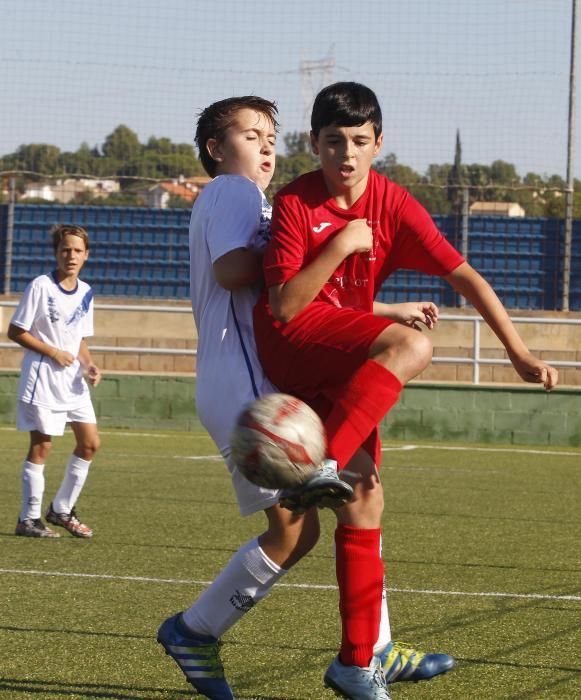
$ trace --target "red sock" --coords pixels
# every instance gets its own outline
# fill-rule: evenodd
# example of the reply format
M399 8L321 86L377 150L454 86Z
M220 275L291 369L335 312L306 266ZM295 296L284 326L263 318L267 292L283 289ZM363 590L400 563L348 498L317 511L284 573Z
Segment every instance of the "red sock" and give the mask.
M398 400L402 387L400 381L387 369L373 360L367 360L363 366L355 373L347 385L335 398L334 406L324 424L326 429L328 444L328 456L336 460L340 468L344 468L372 431Z
M362 529L339 524L335 532L336 552L336 570L340 596L340 609L342 624L342 641L339 656L343 664L368 667L373 655L373 649L378 637L381 614L381 604L383 589L384 568L380 553L380 529Z

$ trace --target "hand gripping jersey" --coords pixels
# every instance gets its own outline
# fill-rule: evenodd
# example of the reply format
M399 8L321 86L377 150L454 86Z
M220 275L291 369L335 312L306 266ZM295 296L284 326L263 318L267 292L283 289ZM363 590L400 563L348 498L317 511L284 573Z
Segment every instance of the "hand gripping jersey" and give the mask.
M59 286L55 273L38 276L28 285L11 320L12 324L29 332L34 336L50 345L71 353L76 359L82 339L93 335L93 292L89 285L79 279L75 290L69 291ZM59 411L81 408L91 402L89 388L83 377L83 368L77 358L68 368L62 367L45 355L27 349L24 355L18 392L18 400Z
M272 227L273 239L266 252L264 266L267 287L286 282L315 258L327 242L350 221L364 218L373 231L373 250L364 254L354 254L345 259L324 286L317 298L338 307L347 307L364 311L372 311L374 298L387 277L397 269L408 269L441 276L447 275L463 262L463 258L446 240L438 230L427 212L408 192L375 171L370 171L366 190L353 207L346 210L339 208L327 189L321 170L300 177L281 191L275 198Z
M258 396L276 390L265 377L257 356L252 319L252 311L260 290L259 284L228 292L217 283L213 270L213 263L227 253L240 248L262 251L270 235L271 207L256 184L243 176L221 174L206 186L195 202L192 212L189 237L190 251L190 279L192 307L198 333L196 399L196 408L201 420L225 458L230 455L229 439L236 420L244 405Z

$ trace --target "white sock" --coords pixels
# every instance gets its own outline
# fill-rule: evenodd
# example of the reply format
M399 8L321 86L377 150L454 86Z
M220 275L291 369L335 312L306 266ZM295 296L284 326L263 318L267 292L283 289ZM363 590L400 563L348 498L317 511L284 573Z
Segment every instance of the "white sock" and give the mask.
M388 609L387 599L386 580L384 575L384 582L382 596L380 625L378 638L374 646L374 654L381 652L391 640L391 633ZM382 553L382 539L380 536L380 557Z
M22 466L22 499L20 515L19 517L21 521L28 519L37 519L41 517L42 502L45 485L44 470L44 464L35 464L25 460Z
M391 633L388 609L387 600L387 595L385 579L384 578L384 583L382 596L380 625L378 639L374 646L374 654L377 654L383 650L391 640Z
M188 610L183 613L183 619L187 627L200 634L219 638L269 592L271 588L286 572L269 558L260 547L256 538L241 547L230 560L217 577Z
M65 470L64 477L60 487L52 502L53 506L53 510L57 513L69 513L75 505L86 480L91 462L82 459L73 454L70 458Z

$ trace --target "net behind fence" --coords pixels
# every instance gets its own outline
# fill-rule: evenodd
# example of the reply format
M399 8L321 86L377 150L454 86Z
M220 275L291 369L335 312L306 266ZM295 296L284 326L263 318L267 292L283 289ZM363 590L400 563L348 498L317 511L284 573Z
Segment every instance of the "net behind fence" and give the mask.
M383 107L385 144L376 167L411 191L435 217L459 217L467 191L470 218L489 217L563 219L565 206L572 0L489 0L485 3L423 0L364 0L354 3L325 0L267 4L253 0L152 1L102 0L96 4L68 0L12 2L0 0L3 20L0 26L0 167L3 202L9 199L11 177L17 204L168 208L188 210L207 180L193 145L196 116L209 103L227 96L254 93L278 102L281 126L277 170L270 194L300 173L317 166L308 148L309 113L315 95L322 86L337 80L362 81L375 90ZM536 291L534 306L550 306L560 279L561 232L549 246L528 256L530 263L543 269L526 271ZM471 224L473 262L494 274L498 256L491 260L481 225ZM494 253L506 260L507 277L522 272L511 268L519 254L507 247ZM511 228L514 238L524 235L525 224ZM574 211L581 219L581 201Z

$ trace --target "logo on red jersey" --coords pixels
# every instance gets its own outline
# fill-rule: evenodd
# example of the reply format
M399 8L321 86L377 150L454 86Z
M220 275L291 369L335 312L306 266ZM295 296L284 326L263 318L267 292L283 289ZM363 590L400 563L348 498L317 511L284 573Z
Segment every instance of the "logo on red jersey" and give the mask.
M316 233L320 233L326 228L332 225L330 222L322 222L321 224L312 228L313 232Z

